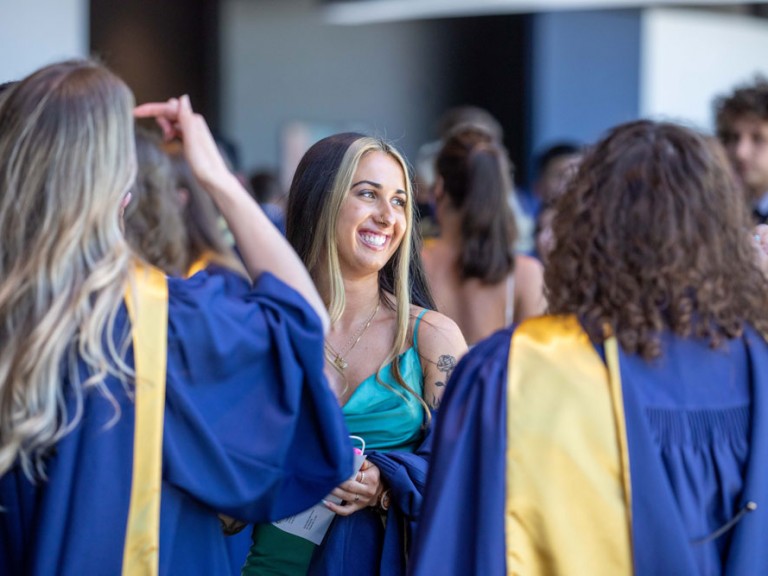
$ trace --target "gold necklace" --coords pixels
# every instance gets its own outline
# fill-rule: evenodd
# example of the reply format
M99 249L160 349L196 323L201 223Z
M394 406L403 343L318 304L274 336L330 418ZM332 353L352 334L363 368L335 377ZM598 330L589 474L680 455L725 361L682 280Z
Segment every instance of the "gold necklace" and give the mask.
M345 351L341 352L336 351L327 339L325 341L325 347L326 357L335 368L342 374L350 364L343 358L351 352L360 340L365 332L372 322L378 311L380 306L380 300L376 306L373 312L367 320L348 341L351 342Z

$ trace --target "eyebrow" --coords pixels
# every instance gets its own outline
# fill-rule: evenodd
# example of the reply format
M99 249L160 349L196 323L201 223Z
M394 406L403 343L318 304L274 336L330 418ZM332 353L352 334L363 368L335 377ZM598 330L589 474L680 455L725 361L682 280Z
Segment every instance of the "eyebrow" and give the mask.
M362 184L367 184L379 190L382 190L382 185L376 182L368 180L362 180L352 184L352 189ZM401 189L396 189L396 193L403 195L407 195L405 191Z

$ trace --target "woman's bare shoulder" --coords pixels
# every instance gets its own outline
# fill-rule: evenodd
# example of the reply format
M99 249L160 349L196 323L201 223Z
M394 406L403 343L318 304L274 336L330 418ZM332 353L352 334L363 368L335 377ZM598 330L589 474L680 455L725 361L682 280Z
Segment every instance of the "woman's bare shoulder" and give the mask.
M520 254L515 254L515 273L521 275L532 276L530 275L543 276L543 265L539 260L531 256Z
M454 353L463 354L467 348L466 342L462 333L456 322L444 314L414 305L411 308L411 315L414 319L424 312L418 327L418 344L420 352L424 355L429 356L436 352L438 356L448 352L440 352L446 350Z

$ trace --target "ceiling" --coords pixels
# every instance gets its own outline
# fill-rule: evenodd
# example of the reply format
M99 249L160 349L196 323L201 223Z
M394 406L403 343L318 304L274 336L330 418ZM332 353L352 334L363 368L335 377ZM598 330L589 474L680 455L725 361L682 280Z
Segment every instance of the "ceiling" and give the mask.
M322 4L326 19L329 23L345 25L369 24L378 22L468 16L477 16L567 10L631 8L659 6L678 6L716 8L756 15L767 15L766 7L768 1L751 3L731 2L720 0L680 0L676 1L652 0L639 1L635 0L335 0L326 1Z

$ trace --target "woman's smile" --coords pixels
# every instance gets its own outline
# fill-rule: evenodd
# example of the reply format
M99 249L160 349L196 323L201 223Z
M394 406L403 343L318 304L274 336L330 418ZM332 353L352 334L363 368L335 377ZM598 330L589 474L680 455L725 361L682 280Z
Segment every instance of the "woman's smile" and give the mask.
M364 230L359 233L359 236L363 244L370 247L378 250L383 248L388 240L389 236L380 233L374 232L368 230Z

